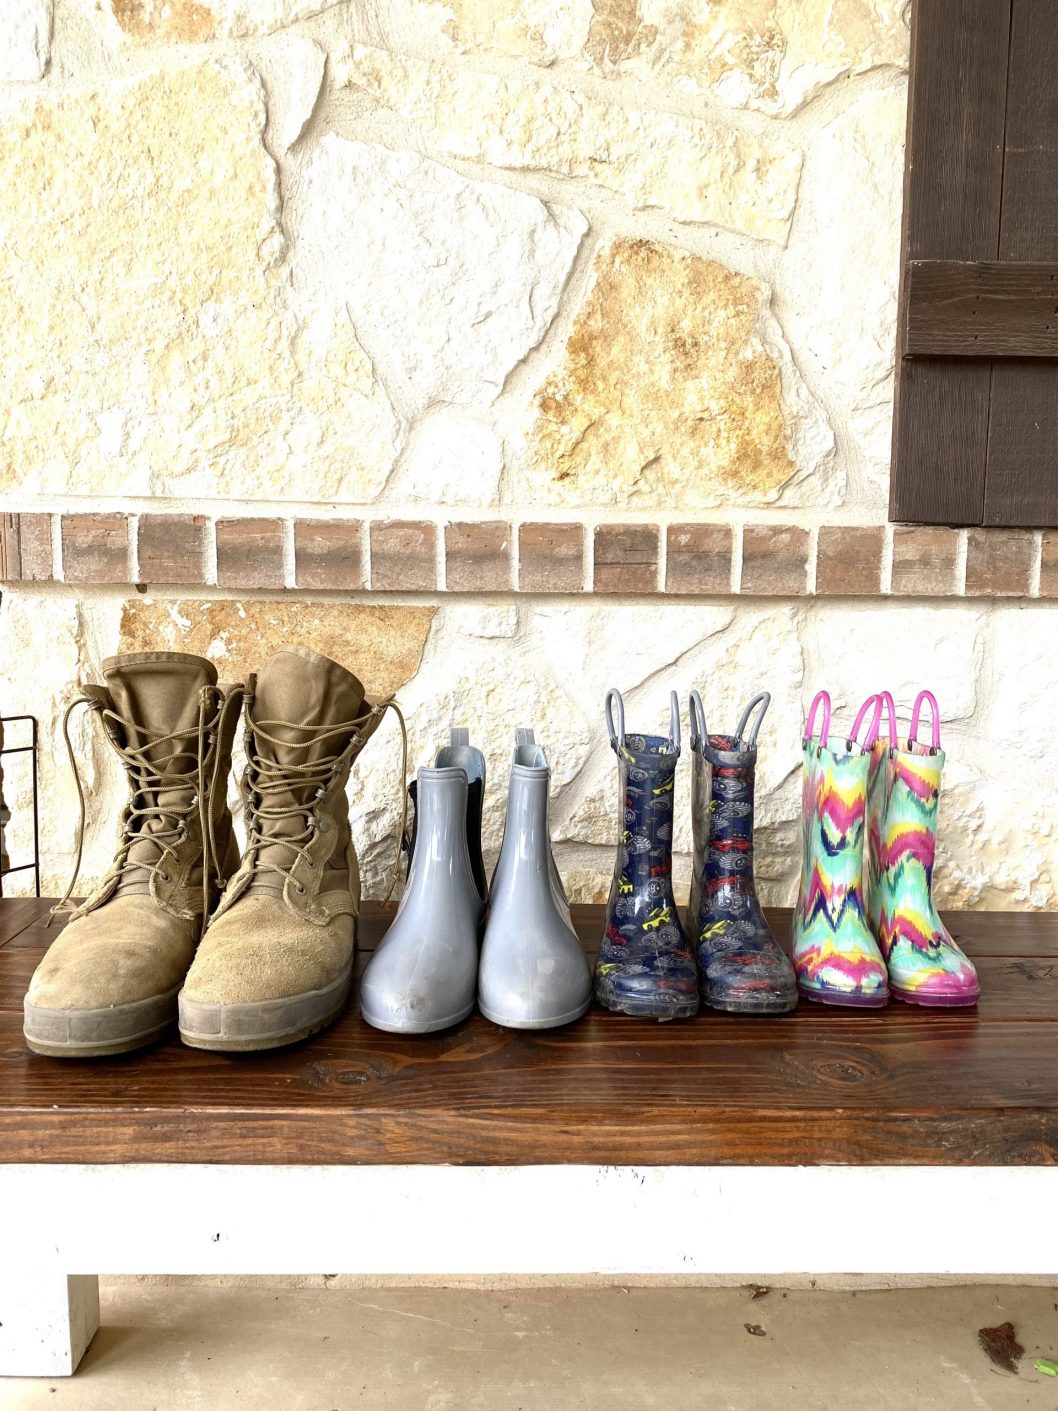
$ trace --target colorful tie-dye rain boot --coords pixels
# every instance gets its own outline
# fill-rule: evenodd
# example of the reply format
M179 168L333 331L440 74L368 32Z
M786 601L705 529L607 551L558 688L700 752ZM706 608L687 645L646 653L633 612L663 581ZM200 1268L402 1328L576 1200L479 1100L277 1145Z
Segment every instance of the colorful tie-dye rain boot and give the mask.
M889 998L885 963L867 924L863 890L865 815L870 748L876 738L881 708L880 698L872 695L860 710L850 736L837 751L829 747L830 697L821 690L812 702L803 743L803 856L799 898L794 912L792 957L800 995L820 1002L857 1007L883 1007ZM870 707L875 711L863 745L855 739ZM822 704L823 718L819 741L814 738L815 715Z
M692 804L694 851L691 896L687 916L687 931L695 939L702 1000L709 1006L734 1013L771 1014L788 1012L798 1004L794 969L770 931L756 894L753 867L753 828L756 739L771 697L762 691L749 702L733 736L708 734L699 692L691 692L693 773ZM750 731L745 733L752 713L760 708Z
M904 749L900 748L893 697L886 691L880 697L888 712L889 740L879 739L872 750L868 794L868 906L870 923L888 967L890 992L901 1000L925 1006L953 1007L975 1005L980 994L977 972L950 935L939 916L931 896L940 785L945 756L940 747L940 729L937 702L931 691L922 691L915 702L909 738ZM928 702L932 713L932 745L917 742L921 709Z
M623 701L615 689L606 696L606 718L611 744L617 756L623 822L616 867L607 906L605 930L595 968L594 991L599 1003L611 1010L663 1020L694 1016L699 1006L698 979L693 953L680 922L672 890L672 828L675 773L680 750L678 697L671 693L671 736L625 735ZM612 714L616 705L618 717L616 728Z

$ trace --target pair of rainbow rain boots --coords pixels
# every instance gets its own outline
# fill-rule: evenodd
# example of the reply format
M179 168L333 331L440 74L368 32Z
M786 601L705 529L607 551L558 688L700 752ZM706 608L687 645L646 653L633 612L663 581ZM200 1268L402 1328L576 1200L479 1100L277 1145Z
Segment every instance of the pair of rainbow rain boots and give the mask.
M932 692L922 691L915 702L909 734L902 746L898 737L894 701L889 691L870 696L858 713L850 735L835 748L829 741L831 704L828 692L820 691L811 704L803 742L803 855L799 896L794 915L792 956L800 994L811 1000L852 1007L882 1007L893 997L915 1004L945 1008L976 1004L980 990L975 969L954 941L937 913L932 894L940 782L945 756L941 750L938 707ZM932 708L932 743L927 746L917 740L923 705ZM878 734L884 710L887 714L888 740ZM819 710L823 710L818 740L815 733Z

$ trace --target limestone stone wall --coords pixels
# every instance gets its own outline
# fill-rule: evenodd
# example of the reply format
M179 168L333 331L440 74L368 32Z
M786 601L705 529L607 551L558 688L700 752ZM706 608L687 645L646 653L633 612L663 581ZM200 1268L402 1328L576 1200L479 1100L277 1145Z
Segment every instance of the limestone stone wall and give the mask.
M277 645L290 638L324 650L361 673L375 696L396 689L409 723L412 762L427 762L451 725L467 723L487 755L486 848L490 862L498 851L514 729L532 723L549 752L553 773L552 823L559 865L574 899L601 899L609 879L616 841L616 767L603 728L602 705L606 687L617 683L626 695L628 728L661 729L668 723L668 690L677 689L684 709L692 686L701 690L712 729L731 729L748 694L766 685L774 701L761 736L758 792L758 874L764 896L775 902L792 902L799 862L799 738L804 710L816 686L826 682L835 698L835 732L848 726L864 694L889 685L904 711L922 684L937 690L943 704L946 765L937 878L939 894L948 905L1029 908L1058 906L1058 802L1051 703L1058 691L1056 657L1039 649L1053 622L1053 609L1042 603L868 603L705 600L691 604L535 598L349 602L279 594L257 599L132 596L55 587L5 593L0 609L0 697L8 710L34 709L43 717L44 885L52 895L65 885L76 835L76 793L61 741L60 714L78 679L98 679L102 657L118 649L173 648L208 654L226 679L239 679ZM367 894L381 896L387 887L400 806L400 736L390 716L363 752L351 786L355 836L363 858ZM123 793L118 767L87 721L75 715L72 736L93 807L87 838L85 876L97 876L108 858ZM689 759L677 777L676 834L678 888L689 882ZM25 785L13 764L4 783L14 815L9 841L13 855L28 845Z
M20 0L0 8L0 277L9 316L0 321L4 416L0 487L20 503L268 504L495 509L746 513L770 507L867 523L883 520L890 433L894 308L908 34L903 0L197 0Z
M512 730L533 724L552 755L557 856L574 898L602 896L615 845L613 760L601 724L605 688L625 690L631 724L661 726L670 689L699 688L717 729L762 685L776 698L761 741L758 872L767 898L790 902L795 887L800 723L813 690L828 684L845 720L869 691L888 684L905 708L921 685L941 696L949 755L937 885L948 905L1039 907L1058 905L1051 692L1058 538L886 529L908 31L903 0L93 0L17 0L0 8L0 580L0 711L41 716L44 889L62 888L75 842L76 796L61 738L61 710L113 650L163 646L204 652L236 679L284 640L303 640L353 667L376 694L395 689L410 721L412 765L427 760L451 724L469 724L488 754L487 848L496 855ZM363 754L351 790L368 894L385 892L399 807L399 736L389 720ZM122 786L100 742L75 718L72 735L92 801L83 886L105 868ZM14 763L7 772L12 860L28 846L27 781ZM687 885L687 769L677 807L680 886Z

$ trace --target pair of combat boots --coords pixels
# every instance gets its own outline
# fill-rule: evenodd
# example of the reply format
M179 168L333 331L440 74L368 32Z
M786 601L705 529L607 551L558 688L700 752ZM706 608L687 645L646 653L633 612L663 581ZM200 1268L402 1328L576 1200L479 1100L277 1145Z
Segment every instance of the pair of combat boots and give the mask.
M181 1039L194 1047L225 1051L266 1049L297 1041L328 1025L346 1005L352 981L360 898L359 868L351 839L345 789L351 767L390 702L372 707L355 675L308 648L291 647L276 653L246 685L221 686L210 661L183 653L145 652L110 658L103 665L104 686L88 686L68 710L64 730L76 773L68 726L70 712L82 702L93 712L127 772L130 795L121 817L118 847L109 871L49 949L33 976L25 1001L25 1038L33 1052L60 1057L91 1057L132 1051L163 1036L178 1018ZM240 785L247 842L240 858L226 795L234 736L244 712L246 768ZM85 795L77 778L84 833Z

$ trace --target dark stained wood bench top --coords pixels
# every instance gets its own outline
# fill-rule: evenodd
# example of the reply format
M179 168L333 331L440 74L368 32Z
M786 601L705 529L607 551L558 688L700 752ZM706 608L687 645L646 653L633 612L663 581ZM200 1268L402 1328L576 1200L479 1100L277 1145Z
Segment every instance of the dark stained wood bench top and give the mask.
M33 968L57 930L44 931L45 901L0 901L0 1162L63 1162L589 1164L1053 1164L1058 1158L1058 915L949 913L946 920L979 968L983 997L975 1011L928 1011L893 1002L884 1012L845 1011L804 1003L788 1017L745 1019L704 1011L695 1020L663 1025L595 1011L565 1030L524 1034L500 1029L478 1016L439 1036L403 1037L376 1032L360 1020L355 1005L327 1032L292 1048L262 1055L224 1056L187 1049L175 1038L139 1054L111 1060L61 1061L29 1055L21 1034L21 1002ZM602 908L576 907L573 917L590 952L601 929ZM386 927L388 912L367 906L361 948L370 951ZM789 937L789 911L769 913L780 939Z

